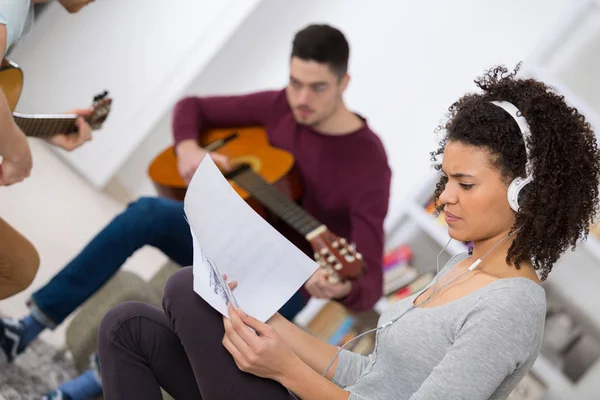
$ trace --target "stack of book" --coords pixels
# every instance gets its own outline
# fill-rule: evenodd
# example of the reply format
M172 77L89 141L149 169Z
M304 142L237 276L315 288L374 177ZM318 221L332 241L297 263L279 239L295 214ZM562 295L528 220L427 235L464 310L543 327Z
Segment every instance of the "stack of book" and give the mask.
M351 316L345 308L340 303L333 301L329 301L310 322L307 327L307 330L312 334L318 338L332 344L337 344L336 341L340 341L340 338L349 332L353 321Z
M384 257L383 267L384 283L384 294L387 295L396 291L412 282L418 275L417 270L410 264L412 260L413 254L409 246L405 245L401 245L387 252Z

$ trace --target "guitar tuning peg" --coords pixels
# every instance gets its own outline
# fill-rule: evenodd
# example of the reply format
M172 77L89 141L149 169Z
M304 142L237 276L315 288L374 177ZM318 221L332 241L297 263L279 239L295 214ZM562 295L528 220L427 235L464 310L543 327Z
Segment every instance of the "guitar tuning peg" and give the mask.
M356 253L355 257L357 258L355 259L362 260L362 258L363 258L361 253Z
M108 95L108 91L106 90L103 91L103 92L95 96L94 97L94 102L95 102L99 101L103 99Z
M341 237L340 242L343 246L344 245L347 243L346 239L342 238Z
M329 283L335 284L340 282L340 280L337 274L331 274L328 278Z

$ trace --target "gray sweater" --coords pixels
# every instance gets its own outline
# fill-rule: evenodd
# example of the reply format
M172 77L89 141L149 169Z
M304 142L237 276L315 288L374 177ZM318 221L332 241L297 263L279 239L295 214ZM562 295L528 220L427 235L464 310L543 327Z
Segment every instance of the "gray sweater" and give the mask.
M526 278L508 278L495 281L485 287L449 303L431 308L416 308L391 325L378 331L375 350L368 357L342 350L333 382L351 392L349 400L424 400L445 399L454 400L505 399L532 366L539 352L542 340L546 309L545 290L531 280ZM384 312L379 321L379 326L393 319L410 307L418 293L397 303ZM458 262L469 255L454 256L440 273L442 275Z

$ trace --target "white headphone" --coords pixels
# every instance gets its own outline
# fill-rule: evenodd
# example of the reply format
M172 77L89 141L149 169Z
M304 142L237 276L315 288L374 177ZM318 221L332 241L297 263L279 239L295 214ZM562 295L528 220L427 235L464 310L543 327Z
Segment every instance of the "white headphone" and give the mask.
M507 195L508 201L510 206L515 212L519 212L519 195L521 191L525 186L533 181L532 168L530 160L529 149L527 145L531 135L530 127L526 120L516 106L509 102L505 101L492 101L491 103L505 110L509 114L511 115L516 122L522 135L526 153L526 178L517 177L511 182L508 188Z

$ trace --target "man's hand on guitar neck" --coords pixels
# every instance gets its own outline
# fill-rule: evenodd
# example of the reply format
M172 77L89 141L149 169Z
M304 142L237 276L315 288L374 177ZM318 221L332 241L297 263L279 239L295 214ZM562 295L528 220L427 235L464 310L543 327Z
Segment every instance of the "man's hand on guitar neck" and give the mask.
M211 158L220 169L227 172L230 168L229 159L224 155L213 152L209 153L198 145L196 141L192 139L180 141L175 150L177 156L178 172L187 185L190 182L195 172L207 153L210 154Z
M76 124L79 132L67 134L61 134L53 136L46 140L51 144L63 148L64 150L71 151L79 147L92 139L92 129L83 117L90 115L94 111L91 109L77 109L68 113L77 115Z
M306 289L313 297L321 299L339 299L348 295L352 288L352 282L348 280L343 282L335 283L330 283L328 279L329 277L328 273L320 267L307 281L305 284Z

